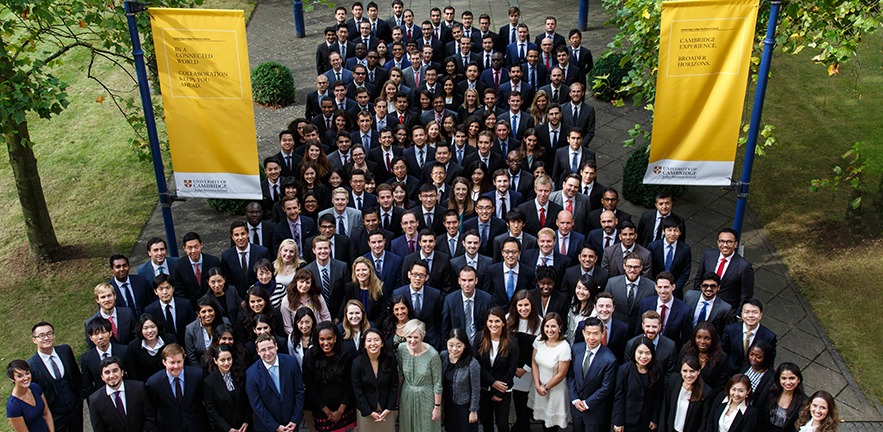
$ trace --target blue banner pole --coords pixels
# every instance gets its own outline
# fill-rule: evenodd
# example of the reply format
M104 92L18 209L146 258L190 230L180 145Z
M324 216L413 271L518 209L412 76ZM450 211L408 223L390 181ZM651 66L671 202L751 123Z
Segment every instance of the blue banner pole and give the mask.
M758 74L758 79L748 134L742 173L740 181L736 184L737 190L737 202L733 225L733 228L741 238L744 217L747 207L747 202L761 118L762 114L772 55L775 44L775 33L781 1L772 0L766 37L763 42L764 46Z
M166 236L167 250L170 256L178 257L178 250L171 210L171 200L166 181L156 126L154 112L144 60L144 56L137 27L136 14L147 9L144 4L134 1L125 1L124 6L133 50L132 50L141 99L152 158L161 209Z
M305 38L304 8L302 0L293 0L293 11L295 27L296 35L297 38Z

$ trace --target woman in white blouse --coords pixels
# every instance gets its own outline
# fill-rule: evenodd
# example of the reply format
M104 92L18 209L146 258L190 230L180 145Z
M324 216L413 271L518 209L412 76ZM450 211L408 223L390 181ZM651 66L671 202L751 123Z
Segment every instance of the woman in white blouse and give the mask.
M668 378L661 411L658 432L699 432L704 425L704 421L711 401L714 396L711 387L704 383L700 375L701 367L697 358L692 356L686 356L680 360L679 373L674 373Z
M707 418L705 432L754 432L757 420L756 408L749 405L752 397L750 378L742 374L736 374L727 381L724 391L713 400L710 412Z
M833 396L825 390L820 390L812 394L804 406L796 423L799 427L798 432L837 432L840 422L838 411Z

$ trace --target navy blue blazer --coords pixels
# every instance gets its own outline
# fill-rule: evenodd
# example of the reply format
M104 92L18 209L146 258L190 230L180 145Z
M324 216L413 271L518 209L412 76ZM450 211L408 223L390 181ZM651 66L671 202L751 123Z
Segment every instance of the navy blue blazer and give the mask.
M622 362L626 345L628 340L628 326L623 322L612 317L608 325L607 346L616 357L618 362ZM581 321L578 325L575 334L574 342L584 342L584 337L582 331L585 325L585 321Z
M421 320L426 325L426 332L425 341L437 349L441 346L442 340L441 329L443 298L439 290L428 285L424 285L421 290L423 294L421 313L419 315L414 312L414 308L411 302L411 292L410 285L403 285L395 290L391 299L399 295L403 296L407 305L414 315L414 317Z
M508 308L511 299L506 290L507 276L504 276L504 262L492 264L488 269L487 276L490 280L489 289L495 306L500 306L504 308ZM522 263L518 263L517 272L517 279L515 285L515 289L513 293L523 289L530 290L535 287L535 273L534 266L529 266Z
M279 366L279 376L281 393L277 390L269 373L262 360L257 361L246 370L246 389L254 414L254 431L259 432L275 432L280 425L294 424L299 425L303 417L304 399L305 394L302 374L296 358L285 354L277 354Z
M578 262L579 253L585 243L586 237L580 233L572 230L569 236L568 246L566 251L566 255L570 260L572 264ZM556 232L556 239L554 249L560 253L560 246L558 243L558 239L560 235L557 229Z
M445 296L442 313L442 334L446 337L453 328L465 329L466 319L464 310L463 297L461 290L457 290ZM473 299L473 321L475 328L475 339L479 338L484 327L488 310L492 306L490 294L480 290L476 290Z
M136 337L134 333L135 318L131 310L125 307L116 306L116 326L118 330L118 338L112 338L113 341L126 346L130 341ZM94 348L94 345L90 339L88 333L86 333L86 344L89 349ZM84 324L84 330L89 321L93 319L101 316L100 312L96 312L93 316L86 320Z
M283 240L293 238L287 218L278 223L274 228L273 233L273 250L279 251L278 250ZM301 241L305 243L305 240L314 236L317 234L316 223L312 218L304 215L299 215L298 219L301 221ZM302 250L308 248L308 244L302 245Z
M590 364L588 374L583 370L583 362L587 349L586 342L577 342L571 347L572 359L567 376L567 385L569 392L570 400L581 400L589 407L587 411L581 412L571 405L571 411L575 430L585 431L584 427L578 427L577 422L587 425L604 425L609 421L613 397L617 366L617 358L608 347L600 346Z
M55 380L36 351L27 361L30 368L33 381L39 385L43 391L47 406L52 413L52 417L56 420L67 417L72 416L74 421L78 418L82 421L81 413L82 409L83 384L81 372L78 366L70 345L55 345L55 352L59 359L64 370L64 374L61 380Z
M520 58L519 45L522 43L517 41L510 44L506 47L506 52L507 66L514 64L519 64L523 63ZM525 61L527 52L533 49L539 50L538 46L532 42L526 40L524 49L525 57Z
M159 300L156 300L145 308L145 313L149 313L157 320L164 323L166 333L173 333L177 341L181 341L182 345L185 338L185 332L186 326L195 320L196 316L192 304L188 299L179 297L173 297L172 301L174 305L175 321L175 331L171 332L171 326L165 321L165 312Z
M558 278L556 281L556 287L560 286L567 268L571 265L571 260L567 256L559 254L558 249L553 249L553 258L552 267L556 270ZM539 267L538 263L540 252L538 248L525 250L521 253L520 262L534 269Z
M84 353L80 359L80 364L83 383L83 398L86 398L98 389L105 385L101 377L100 366L101 359L97 351L94 347ZM128 349L127 345L111 343L111 355L121 360L121 369L126 370Z
M666 313L666 323L663 329L662 334L675 342L677 346L680 346L690 338L692 333L692 316L690 312L691 308L681 300L674 298L670 309ZM652 310L656 310L658 296L650 296L641 299L638 315L640 317L645 311Z
M221 266L224 270L227 277L228 286L230 285L235 286L238 290L238 294L243 297L248 288L257 282L256 274L253 269L257 261L261 259L270 259L270 255L268 249L262 246L249 243L247 278L243 274L239 252L236 247L232 247L223 251L221 257Z
M733 374L737 373L743 363L746 359L746 354L743 349L744 337L742 332L743 326L742 322L737 322L727 325L724 330L721 340L721 345L723 350L727 353L728 369ZM771 344L773 348L773 357L770 364L774 364L777 345L777 335L772 331L761 323L756 330L753 341L763 340Z
M422 177L422 172L423 168L419 166L417 155L417 146L412 146L403 150L402 154L406 161L408 166L408 174L417 178L421 181L426 181ZM435 161L435 148L425 145L423 149L425 151L424 160L424 164Z
M508 228L506 224L503 220L492 215L490 221L490 225L488 229L488 234L486 242L479 249L478 253L487 256L493 256L493 241L495 237L508 231ZM465 233L467 231L471 229L476 230L481 237L481 231L479 230L480 222L477 216L475 216L463 222L461 231Z
M198 432L207 430L208 422L202 402L202 387L203 373L200 368L192 366L185 366L182 373L184 377L183 390L183 405L179 405L165 369L158 371L147 380L145 386L147 409L148 413L155 413L155 422L156 430L163 431L169 431L185 429L190 432Z
M388 251L383 254L383 261L381 264L381 271L378 275L378 277L383 283L384 296L389 297L390 295L395 288L401 285L400 275L401 277L402 257L396 254ZM371 261L373 265L375 260L374 256L369 252L363 256Z
M113 277L107 282L113 286L116 296L116 306L129 307L137 317L144 311L145 306L156 298L151 284L148 280L136 274L129 273L129 280L134 296L135 306L127 305L126 297L120 288L120 283Z
M172 274L175 281L175 295L189 298L193 304L200 297L208 291L208 278L207 273L209 269L216 267L221 267L220 259L212 255L206 253L202 253L202 265L200 269L201 277L201 281L197 282L195 274L189 258L184 257L177 262Z
M148 261L138 266L136 271L138 275L145 279L148 283L152 283L153 279L156 275L154 272L153 267L149 259ZM166 259L169 275L172 272L178 259L177 257L173 257L167 256Z
M413 252L411 252L408 247L408 242L404 234L392 240L391 245L390 243L389 251L398 256L403 257L408 255ZM414 240L414 245L415 251L419 250L419 245L416 238Z
M678 298L683 298L683 293L691 273L692 263L692 252L690 246L679 239L675 244L675 250L670 271L676 277L675 286L675 296ZM647 247L651 254L651 266L653 273L653 279L661 272L666 270L665 266L666 244L664 239L652 241Z
M587 236L586 240L591 248L595 251L599 261L599 265L604 252L604 232L602 228L591 229ZM612 236L611 245L620 243L619 236L619 230L617 229Z
M735 252L721 279L721 285L718 296L739 311L743 302L754 297L754 272L752 263ZM709 249L705 253L698 266L694 280L694 289L699 290L702 282L702 275L706 272L715 272L719 263L720 250L715 249Z
M508 190L507 198L508 202L506 203L507 207L507 211L515 208L522 203L522 194L514 190ZM497 203L497 194L496 190L493 190L481 195L489 198L493 201L495 209L495 215L499 210ZM505 214L501 216L506 217ZM503 220L502 217L499 219Z
M477 288L488 293L492 291L489 289L491 279L486 271L493 263L493 259L479 253L476 257L477 265L478 286ZM450 263L452 271L452 278L458 279L460 271L468 264L465 253L451 259Z

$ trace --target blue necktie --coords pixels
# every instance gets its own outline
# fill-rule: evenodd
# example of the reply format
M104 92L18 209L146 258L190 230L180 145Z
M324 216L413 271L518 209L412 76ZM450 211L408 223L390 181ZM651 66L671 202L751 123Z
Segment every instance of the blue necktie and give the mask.
M667 249L667 253L665 259L664 265L667 272L670 272L672 267L673 257L673 246L668 244Z
M275 386L280 395L281 395L281 391L280 380L278 373L277 366L273 365L268 370L268 371Z
M509 270L507 285L507 295L510 300L513 297L515 289L515 277L514 272L513 270Z
M707 314L706 316L708 306L708 302L707 301L703 301L703 306L697 319L695 323L693 324L695 325L706 320Z

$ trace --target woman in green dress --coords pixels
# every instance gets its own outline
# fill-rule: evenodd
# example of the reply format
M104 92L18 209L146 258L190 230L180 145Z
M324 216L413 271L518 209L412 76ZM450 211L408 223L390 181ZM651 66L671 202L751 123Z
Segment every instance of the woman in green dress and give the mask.
M403 380L400 396L400 409L399 414L400 432L441 432L442 375L441 362L437 351L431 346L423 342L425 334L425 324L419 320L411 319L402 329L407 342L398 346L397 353L399 369L399 373Z

